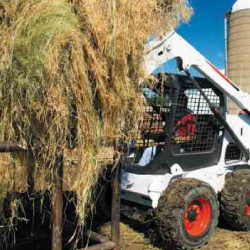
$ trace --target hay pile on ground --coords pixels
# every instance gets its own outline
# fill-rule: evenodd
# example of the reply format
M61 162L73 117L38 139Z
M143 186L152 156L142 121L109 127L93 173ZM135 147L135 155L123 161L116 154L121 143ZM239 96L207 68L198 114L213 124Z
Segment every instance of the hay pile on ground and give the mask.
M40 188L51 187L53 183L53 168L57 155L66 151L78 161L77 174L71 178L71 188L78 193L78 203L77 210L83 223L87 204L91 199L93 188L105 162L101 161L99 156L103 148L110 146L120 138L124 138L137 123L141 103L139 99L140 93L139 79L145 77L141 62L145 43L152 34L160 33L176 26L181 20L186 21L190 15L190 9L186 0L147 0L141 1L119 0L13 0L0 0L0 125L0 141L9 141L20 142L31 148L34 156L30 162L34 163L35 177L42 179ZM0 179L8 189L3 192L24 188L28 185L20 179L1 175ZM24 156L17 155L15 159L21 160L22 165L28 158ZM18 172L12 176L17 176L20 171L24 172L25 167L12 170Z

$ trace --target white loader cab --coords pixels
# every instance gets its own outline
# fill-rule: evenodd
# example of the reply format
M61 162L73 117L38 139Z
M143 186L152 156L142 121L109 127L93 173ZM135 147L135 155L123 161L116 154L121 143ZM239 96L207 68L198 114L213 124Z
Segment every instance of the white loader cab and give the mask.
M249 159L250 137L250 96L239 88L180 36L175 31L167 35L153 40L146 45L145 52L145 67L149 75L161 65L169 60L176 59L180 71L186 75L172 74L159 74L153 85L145 85L143 89L144 101L144 118L139 130L131 141L123 158L121 197L123 203L133 211L137 210L150 212L162 241L168 246L173 246L177 249L189 249L198 248L205 244L217 226L220 209L223 220L231 226L241 230L250 230L250 176ZM242 111L240 115L229 115L227 111L227 98L231 98ZM195 68L203 77L194 77L188 72L191 67Z

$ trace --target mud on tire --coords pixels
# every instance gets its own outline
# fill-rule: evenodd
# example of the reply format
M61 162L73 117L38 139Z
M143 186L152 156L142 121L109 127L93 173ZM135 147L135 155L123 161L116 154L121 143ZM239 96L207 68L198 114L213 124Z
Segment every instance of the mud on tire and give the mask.
M223 219L225 223L234 228L239 230L250 231L250 170L246 169L241 170L237 170L236 172L230 173L226 175L226 182L224 187L221 193L221 204L220 206L222 219Z
M211 187L206 183L195 179L181 178L171 183L169 186L164 192L159 200L158 206L156 210L156 222L159 234L165 245L175 247L172 249L189 249L198 248L204 245L208 240L210 236L214 231L218 223L219 211L218 206L217 197L212 187Z

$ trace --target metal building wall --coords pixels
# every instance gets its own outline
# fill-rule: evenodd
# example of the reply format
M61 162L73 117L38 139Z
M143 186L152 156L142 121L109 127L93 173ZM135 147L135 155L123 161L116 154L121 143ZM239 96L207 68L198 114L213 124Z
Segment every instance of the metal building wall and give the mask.
M228 75L230 79L234 82L243 90L250 94L250 8L245 10L241 10L234 12L230 15L229 24L229 31L228 52ZM231 102L229 104L230 113L237 113L238 111L236 106Z

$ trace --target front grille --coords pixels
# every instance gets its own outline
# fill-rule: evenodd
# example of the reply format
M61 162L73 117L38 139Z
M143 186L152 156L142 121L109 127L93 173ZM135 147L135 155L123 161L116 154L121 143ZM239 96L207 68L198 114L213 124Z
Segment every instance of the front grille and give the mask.
M225 162L226 164L230 164L238 162L242 160L242 156L243 156L242 152L238 146L238 145L234 143L231 143L227 146L225 158Z

